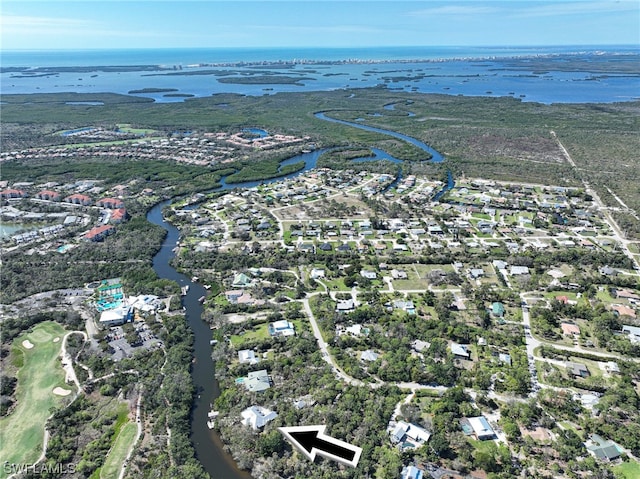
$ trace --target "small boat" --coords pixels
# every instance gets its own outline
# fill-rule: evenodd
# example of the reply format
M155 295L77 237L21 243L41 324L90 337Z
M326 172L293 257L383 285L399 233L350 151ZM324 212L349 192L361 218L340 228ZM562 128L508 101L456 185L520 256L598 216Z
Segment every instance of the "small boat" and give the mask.
M216 417L220 414L219 411L216 411L212 410L208 412L208 417L211 419Z
M207 425L209 429L213 429L215 426L215 422L213 420L209 420L208 422L207 420Z
M187 285L182 287L181 288L181 295L184 296L186 295L189 290L189 285Z
M200 297L198 301L201 303L205 303L204 302L206 298L204 295Z
M199 278L197 276L193 276L191 279L192 282L197 282Z

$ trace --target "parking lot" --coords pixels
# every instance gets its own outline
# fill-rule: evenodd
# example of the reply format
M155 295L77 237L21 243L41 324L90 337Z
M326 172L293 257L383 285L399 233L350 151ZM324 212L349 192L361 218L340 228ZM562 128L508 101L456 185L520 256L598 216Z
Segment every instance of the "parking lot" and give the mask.
M162 344L160 340L156 337L144 322L138 322L133 324L139 340L136 344L129 344L126 338L126 334L122 326L117 326L111 327L105 339L113 350L112 359L115 361L132 356L137 351L144 349L149 349L155 346Z

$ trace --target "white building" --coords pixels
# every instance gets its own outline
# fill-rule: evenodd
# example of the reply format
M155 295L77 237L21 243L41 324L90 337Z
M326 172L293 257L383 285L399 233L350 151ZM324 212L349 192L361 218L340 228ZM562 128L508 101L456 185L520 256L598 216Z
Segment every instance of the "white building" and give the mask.
M496 437L495 433L484 416L468 418L468 421L473 430L473 432L478 440L492 439Z
M277 417L277 413L260 406L252 406L241 412L242 420L242 424L253 428L251 429L257 430L265 426L269 422Z
M252 364L250 365L256 364L259 362L259 358L255 357L255 351L246 349L247 350L242 350L238 352L238 357L240 364Z

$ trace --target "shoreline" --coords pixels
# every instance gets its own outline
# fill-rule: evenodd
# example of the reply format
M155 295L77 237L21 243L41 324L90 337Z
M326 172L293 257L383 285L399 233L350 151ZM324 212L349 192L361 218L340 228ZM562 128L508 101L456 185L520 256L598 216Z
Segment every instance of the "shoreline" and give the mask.
M450 56L402 58L346 58L338 59L306 58L297 58L266 60L240 60L215 62L197 61L179 67L183 69L204 68L272 66L321 65L387 64L437 63L452 62L512 61L517 60L548 59L567 57L589 56L598 58L628 56L640 56L640 50L632 45L627 46L621 45L609 51L606 46L589 48L581 50L571 50L560 52L551 52L508 54L497 54ZM27 71L35 73L39 72L43 73L57 69L72 73L76 69L81 69L81 72L96 71L105 68L113 69L121 68L125 71L138 71L134 69L150 71L171 69L178 66L171 62L131 64L71 65L60 65L52 64L48 65L30 66L11 64L5 59L4 65L0 67L0 73L15 73ZM22 56L38 55L50 53L45 50L30 50L26 51L10 50L3 54ZM130 54L131 50L95 50L96 53L103 52L115 53L125 56ZM73 50L63 51L54 51L59 54L75 54L81 50ZM148 54L156 54L168 49L148 49ZM197 49L184 49L183 52L193 52ZM250 48L246 51L255 51Z

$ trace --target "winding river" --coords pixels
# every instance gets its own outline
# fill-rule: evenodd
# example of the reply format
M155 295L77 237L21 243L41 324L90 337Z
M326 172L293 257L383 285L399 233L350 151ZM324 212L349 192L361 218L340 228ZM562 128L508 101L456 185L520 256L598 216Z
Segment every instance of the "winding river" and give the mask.
M172 202L168 200L154 206L147 214L147 220L165 229L168 233L160 250L153 258L153 268L159 277L177 282L181 286L189 286L189 290L182 300L185 308L187 321L194 335L194 352L195 360L192 367L192 375L198 394L192 411L191 426L191 439L195 447L197 457L212 479L251 479L249 473L238 469L232 457L224 451L222 442L216 432L208 429L206 423L210 405L221 393L214 375L214 365L211 355L210 341L212 334L208 324L202 320L203 307L198 299L206 294L206 290L199 284L193 282L186 276L178 272L169 263L175 255L174 250L178 243L180 234L178 229L164 220L161 210ZM316 166L317 159L327 149L320 149L308 153L304 153L283 162L282 166L304 161L305 167L301 170L291 174L273 179L233 184L228 184L222 179L222 186L217 190L225 190L237 188L249 188L294 177ZM433 162L441 162L445 159L441 154L423 142L396 132L331 118L322 113L316 113L316 118L391 136L415 145L431 154ZM359 161L387 160L396 163L402 162L381 150L373 149L374 156ZM453 188L453 179L449 173L448 183L444 190Z

